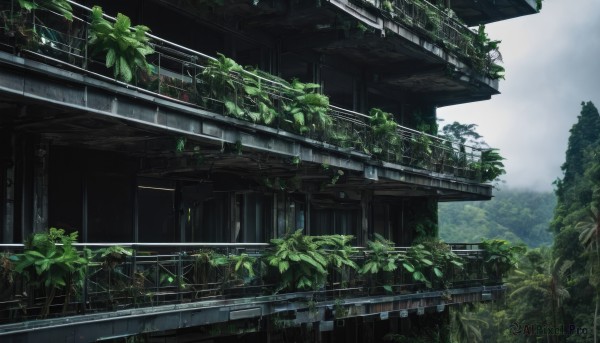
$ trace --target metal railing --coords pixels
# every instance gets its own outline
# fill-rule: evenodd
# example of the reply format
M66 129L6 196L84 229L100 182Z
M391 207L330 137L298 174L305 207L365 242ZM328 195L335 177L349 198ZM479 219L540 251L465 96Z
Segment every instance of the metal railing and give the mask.
M277 284L277 271L268 266L264 258L264 254L269 245L260 243L80 243L75 245L83 253L84 248L92 250L83 281L69 285L71 292L69 297L64 290L57 292L49 311L51 318L86 313L93 313L170 304L223 299L230 299L273 294L280 291ZM24 248L23 244L0 244L0 277L0 324L38 318L46 297L43 287L35 287L14 270L16 259L10 257L22 253ZM484 272L482 252L476 244L466 245L450 245L453 252L462 258L465 267L461 270L450 268L442 280L432 282L431 288L426 288L423 282L414 282L411 274L400 268L388 275L386 281L395 293L409 293L427 289L444 290L449 286L457 288L496 284L497 280L487 279ZM366 296L385 293L381 285L374 280L374 276L361 274L351 268L329 269L325 287L316 291L322 299L344 296ZM253 258L254 275L234 270L235 263L229 258L243 253ZM98 249L116 246L129 249L130 253L117 258L108 255L102 257ZM351 256L359 266L371 252L357 247L357 253ZM406 252L408 248L398 247L397 252ZM436 280L432 272L428 280Z
M355 2L379 9L383 15L395 22L427 36L435 42L441 44L456 54L466 63L486 77L489 73L488 67L492 65L492 58L484 47L478 47L477 33L473 31L458 19L452 11L448 9L444 10L426 0L391 0L387 2L379 0L355 0Z
M149 34L155 52L147 58L153 69L150 75L138 70L131 86L115 79L102 61L91 55L88 46L90 9L69 0L74 10L73 22L69 22L56 12L37 10L30 13L18 9L17 0L1 0L0 5L0 46L22 55L90 75L97 78L153 95L225 115L229 115L224 99L212 95L210 84L203 75L203 71L217 59ZM329 106L328 113L331 123L328 129L308 126L304 136L336 146L342 151L355 151L370 155L376 159L434 172L447 174L481 182L478 166L481 162L482 148L467 146L397 125L398 142L394 144L383 141L374 134L370 126L370 116L335 106ZM282 116L284 106L296 92L284 82L263 73L254 73L243 69L231 73L233 101L244 110L235 117L249 121L253 120L250 114L258 110L259 100L243 92L248 82L260 86L278 115L275 120L265 125L292 132L298 132L296 126L289 119ZM105 16L109 20L115 19Z
M476 33L471 30L458 20L436 6L425 0L416 1L412 0L393 0L392 2L395 15L394 19L418 28L430 35L433 39L443 42L455 50L460 50L466 57L473 53L473 44Z

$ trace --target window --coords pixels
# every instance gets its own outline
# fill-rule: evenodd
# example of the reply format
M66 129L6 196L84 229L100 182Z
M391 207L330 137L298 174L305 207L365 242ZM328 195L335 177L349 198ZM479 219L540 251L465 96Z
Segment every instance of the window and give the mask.
M257 193L236 194L235 207L235 214L234 241L238 242L255 243L266 242L270 239L270 234L273 228L273 196Z
M311 235L326 235L333 234L352 235L357 236L361 221L361 212L359 208L340 209L330 208L321 208L313 207L311 213Z
M177 216L178 212L175 207L175 182L170 180L148 179L139 179L137 188L138 206L138 240L141 242L179 242L179 230L177 230Z

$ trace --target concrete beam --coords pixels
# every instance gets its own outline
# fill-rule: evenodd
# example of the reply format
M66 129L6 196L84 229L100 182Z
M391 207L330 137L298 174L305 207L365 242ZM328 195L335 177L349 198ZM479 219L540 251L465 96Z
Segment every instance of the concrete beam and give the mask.
M296 313L290 324L295 325L329 320L325 316L326 309L332 310L336 301L326 300L317 303L316 310L310 311L307 299L318 298L318 293L305 292L284 295L228 300L216 300L174 305L166 305L149 308L122 310L108 313L81 315L74 317L41 320L0 326L0 340L5 343L54 341L79 342L88 342L110 337L123 337L141 333L161 331L215 324L240 319L256 320L262 317L279 313ZM376 317L383 318L394 312L401 317L415 312L424 314L426 309L437 311L441 307L464 303L487 301L499 296L505 292L505 286L475 287L399 295L381 296L363 296L346 298L341 305L347 310L346 318L359 317ZM449 295L453 300L447 300Z

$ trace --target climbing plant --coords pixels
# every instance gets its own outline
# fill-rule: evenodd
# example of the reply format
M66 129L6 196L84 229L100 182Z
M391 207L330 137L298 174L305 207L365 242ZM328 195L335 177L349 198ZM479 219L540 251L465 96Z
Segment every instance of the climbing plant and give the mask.
M369 146L372 154L379 158L388 157L390 154L396 161L401 156L402 152L401 145L400 146L401 139L397 132L398 126L393 119L393 115L378 108L374 108L370 110L369 128L372 134L372 140Z
M487 74L490 78L495 79L504 78L504 68L496 63L498 61L502 61L502 56L499 49L500 40L491 40L485 30L486 26L482 24L478 26L477 34L475 35L471 46L466 48L471 51L472 60L472 64L475 70Z

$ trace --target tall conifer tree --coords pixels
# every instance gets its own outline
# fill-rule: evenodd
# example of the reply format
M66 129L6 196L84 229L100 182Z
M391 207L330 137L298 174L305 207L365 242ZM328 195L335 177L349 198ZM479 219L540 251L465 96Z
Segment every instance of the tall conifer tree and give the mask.
M556 181L557 206L555 210L552 228L555 233L553 252L555 259L574 261L571 270L570 292L573 296L565 302L563 307L565 325L573 324L579 327L585 327L589 329L590 336L584 337L575 336L568 339L569 342L588 342L597 337L591 332L596 330L595 319L597 315L597 309L598 285L590 277L590 251L579 242L583 229L582 223L589 221L590 210L598 206L600 198L600 180L598 171L600 167L600 114L592 102L584 102L577 123L571 128L565 162L562 166L564 177Z

